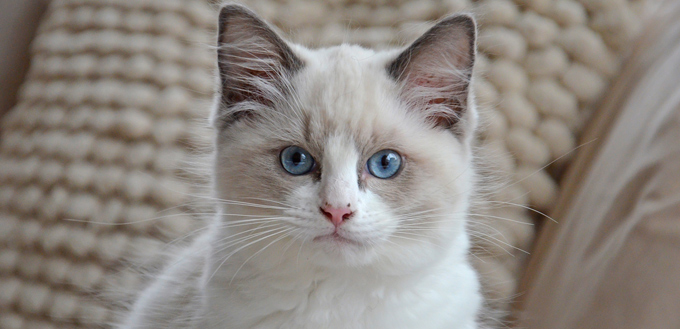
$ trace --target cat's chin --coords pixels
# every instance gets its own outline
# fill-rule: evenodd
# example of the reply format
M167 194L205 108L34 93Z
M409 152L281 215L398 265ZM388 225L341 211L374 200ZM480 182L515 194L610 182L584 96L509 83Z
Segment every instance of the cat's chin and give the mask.
M332 233L330 234L318 236L312 240L315 241L313 242L330 244L338 248L342 248L348 246L352 246L363 247L364 245L362 242L349 238L343 236L337 233Z
M315 258L314 262L325 267L329 267L333 268L337 267L358 266L368 265L374 261L376 255L373 247L366 243L359 240L343 236L336 233L316 236L308 246L314 249Z

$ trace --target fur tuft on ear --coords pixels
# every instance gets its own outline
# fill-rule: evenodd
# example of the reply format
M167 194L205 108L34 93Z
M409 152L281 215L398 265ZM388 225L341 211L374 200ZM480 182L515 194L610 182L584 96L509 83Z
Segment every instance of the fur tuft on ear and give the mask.
M222 8L219 17L218 46L218 67L221 86L220 90L221 94L220 103L215 111L213 121L223 127L240 119L255 114L258 108L270 107L283 100L290 88L289 81L290 76L303 67L303 63L293 52L283 39L270 27L254 13L241 5L229 4Z
M414 42L387 66L387 72L394 79L400 83L402 98L411 109L425 112L426 117L434 126L449 129L460 135L466 134L473 129L475 113L468 113L473 110L469 89L475 57L476 45L476 25L474 20L471 16L463 14L447 17L439 22ZM468 124L459 124L464 120Z

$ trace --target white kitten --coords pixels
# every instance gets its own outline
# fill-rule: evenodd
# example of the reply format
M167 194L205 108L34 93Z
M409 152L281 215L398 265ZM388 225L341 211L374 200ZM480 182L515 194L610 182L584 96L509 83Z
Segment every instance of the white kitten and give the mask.
M469 15L446 17L404 51L378 52L348 45L316 50L288 44L250 11L236 4L223 7L219 19L218 55L221 83L213 120L217 135L214 162L214 195L218 200L218 214L208 230L170 264L140 296L122 328L403 328L478 329L477 319L482 299L477 277L469 263L466 218L474 183L471 142L476 122L476 110L469 89L475 53L475 23Z

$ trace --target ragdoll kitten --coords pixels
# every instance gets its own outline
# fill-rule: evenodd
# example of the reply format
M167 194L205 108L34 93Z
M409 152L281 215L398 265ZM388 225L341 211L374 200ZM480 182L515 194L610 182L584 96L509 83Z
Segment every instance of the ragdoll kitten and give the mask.
M482 299L478 279L468 260L469 239L466 233L466 216L474 186L471 145L477 115L469 88L475 54L475 22L470 16L458 15L443 19L405 50L380 52L349 45L313 50L284 42L269 26L244 7L227 4L219 15L218 56L220 87L212 121L217 134L214 162L214 192L218 213L209 229L173 261L140 296L121 328L344 328L475 329Z

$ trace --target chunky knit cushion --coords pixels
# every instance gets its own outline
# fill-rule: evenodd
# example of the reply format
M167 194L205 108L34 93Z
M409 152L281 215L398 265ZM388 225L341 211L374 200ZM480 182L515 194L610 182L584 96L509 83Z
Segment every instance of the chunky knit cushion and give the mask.
M20 94L19 104L4 118L0 155L0 328L88 328L104 326L112 320L116 303L99 293L114 284L121 291L138 289L139 277L125 262L153 264L153 255L167 243L191 234L201 222L196 187L205 184L205 177L192 163L200 160L199 151L210 142L210 131L203 128L213 89L215 5L203 0L54 0L33 45L31 70ZM556 160L564 162L587 115L586 106L599 97L610 78L616 73L621 56L637 26L634 4L621 0L488 0L472 3L462 0L417 1L305 0L288 1L252 0L246 3L297 41L320 46L346 41L380 48L410 41L430 25L426 22L453 11L476 11L480 22L480 53L475 88L484 115L482 153L489 154L490 167L511 177L491 195L493 200L472 217L485 231L475 231L477 260L492 298L510 298L522 263L516 248L527 249L533 239L532 218L525 205L547 211L559 190L545 166Z
M52 2L33 45L31 70L21 92L19 104L4 118L0 160L0 328L65 328L96 327L112 320L112 306L99 294L109 284L120 284L120 289L135 289L136 277L121 269L123 259L147 262L162 244L189 232L194 225L192 195L193 185L201 183L190 171L182 170L196 146L209 144L210 136L206 131L192 128L207 117L213 86L214 57L210 50L215 22L215 11L203 1L60 0Z

